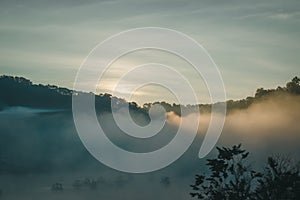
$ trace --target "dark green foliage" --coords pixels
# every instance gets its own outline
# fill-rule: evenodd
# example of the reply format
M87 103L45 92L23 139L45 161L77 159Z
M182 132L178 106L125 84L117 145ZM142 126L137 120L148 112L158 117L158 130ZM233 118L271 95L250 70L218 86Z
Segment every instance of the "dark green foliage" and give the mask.
M196 175L194 184L189 186L192 188L193 192L190 193L191 197L195 197L199 199L216 200L241 200L239 199L248 200L293 200L300 199L300 178L299 169L289 158L280 156L269 157L267 165L264 173L257 172L248 165L246 165L246 160L249 154L246 150L241 149L241 145L236 145L231 148L217 148L218 152L217 158L213 159L208 159L207 165L211 172L209 176L201 175Z
M286 84L286 87L277 87L277 89L267 89L261 88L257 89L254 97L248 97L244 99L235 101L233 100L228 100L226 103L228 113L235 110L241 109L245 109L247 108L254 103L260 101L260 100L271 96L271 95L290 94L295 95L299 95L300 93L300 80L298 77L294 77L291 81ZM185 105L187 106L176 104L171 104L164 102L156 102L152 104L159 104L164 107L167 112L171 112L171 111L180 116L181 116L181 109L184 109L190 112L192 112L197 108L199 108L200 112L203 113L209 113L211 112L212 104L207 104L191 105ZM143 105L143 109L147 110L151 107L152 103L148 103ZM215 108L218 108L219 104L223 104L219 102L214 104Z
M4 92L0 92L0 101L3 106L26 106L36 108L34 107L41 108L61 108L63 109L71 107L71 98L69 98L71 94L71 90L64 88L60 88L56 86L48 85L43 85L39 84L39 85L34 84L30 81L22 77L0 76L0 90Z
M256 91L255 96L257 98L259 98L274 92L277 90L271 89L258 88Z
M209 176L196 175L195 183L191 186L194 191L190 195L199 199L222 200L227 200L253 199L254 193L253 194L254 189L253 185L254 185L257 178L258 178L262 175L252 170L250 166L246 164L246 160L250 152L247 152L241 148L241 145L236 145L231 148L217 148L218 152L217 158L213 159L208 159L207 164L211 172Z
M277 89L267 89L261 88L257 89L255 96L255 98L259 98L265 96L269 94L280 93L285 92L287 93L299 95L300 93L300 80L296 75L291 81L286 84L286 87L277 87Z
M227 111L229 112L238 109L245 109L247 108L254 103L260 100L271 96L272 95L290 94L295 95L299 95L300 93L300 80L298 77L294 77L291 81L286 84L286 87L277 87L277 89L269 89L259 88L257 89L254 97L248 97L245 99L235 101L231 100L229 100L225 103L227 103Z
M82 95L90 96L92 93L83 92L79 91L75 91L65 88L58 87L53 85L48 85L34 84L29 80L22 77L17 77L7 76L3 75L5 76L0 76L0 90L4 92L0 92L0 110L6 107L19 106L35 108L48 108L63 109L69 111L72 107L72 95L75 94L79 96ZM134 102L130 103L124 100L105 93L106 94L95 95L95 106L97 111L102 112L111 112L111 104L115 108L121 108L127 106L132 110L144 112L145 111Z
M34 84L29 80L22 77L0 76L0 90L5 92L0 93L0 110L13 106L20 106L36 108L50 108L70 110L72 102L72 94L83 95L92 95L92 93L83 92L70 90L66 88L63 88L52 85L48 85ZM111 112L111 105L114 109L118 109L129 106L131 112L137 111L146 114L152 105L159 104L164 107L167 112L173 112L179 116L181 116L181 109L185 109L188 113L193 112L199 108L201 113L211 113L212 104L185 105L171 104L164 102L147 103L140 107L134 102L128 102L125 100L120 98L114 97L110 94L101 94L99 95L95 95L95 105L97 112ZM245 99L235 101L231 100L226 102L228 112L237 109L245 109L255 102L272 94L281 94L283 93L296 95L300 95L300 80L298 77L294 77L291 81L286 84L286 87L279 87L276 89L270 89L258 88L254 97L248 97ZM219 105L224 103L219 102L218 103L213 104L217 109Z
M293 164L291 159L287 157L279 156L268 157L268 163L265 169L265 173L262 179L259 180L259 184L256 191L257 199L262 200L281 200L300 199L300 181L299 170L297 166Z
M290 83L289 81L286 85L287 91L293 94L300 94L300 79L298 77L294 77Z

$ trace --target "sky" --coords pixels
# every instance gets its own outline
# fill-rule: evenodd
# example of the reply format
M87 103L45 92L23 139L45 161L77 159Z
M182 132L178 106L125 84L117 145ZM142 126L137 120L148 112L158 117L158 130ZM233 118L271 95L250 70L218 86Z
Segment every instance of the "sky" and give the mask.
M99 1L92 0L82 1L57 0L53 1L35 0L22 1L14 0L0 0L0 74L23 76L30 79L35 83L52 84L72 88L77 71L84 59L95 46L110 36L129 29L141 27L162 27L176 30L188 35L204 46L218 66L224 82L228 99L241 99L254 94L258 87L271 88L283 85L293 77L299 75L300 53L300 0L263 0L243 1L227 0L229 1L213 0L189 1L168 0L164 1L127 0ZM112 92L111 82L116 81L120 75L134 64L139 64L152 61L166 63L173 66L177 70L182 70L187 79L196 86L196 92L201 99L200 103L209 102L207 90L201 78L195 76L189 65L166 53L145 51L134 53L118 60L112 65L98 92ZM141 104L150 101L163 101L173 102L177 100L167 89L154 86L148 86L140 89L131 99ZM169 79L168 74L160 74L162 79ZM133 77L128 84L134 84L137 80ZM147 76L143 74L135 78Z

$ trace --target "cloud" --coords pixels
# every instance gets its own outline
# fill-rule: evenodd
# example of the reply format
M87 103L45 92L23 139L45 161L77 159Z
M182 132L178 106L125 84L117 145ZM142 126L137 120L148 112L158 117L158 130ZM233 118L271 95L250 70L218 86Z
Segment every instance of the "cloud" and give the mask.
M283 82L290 76L292 72L298 69L299 39L297 32L299 14L297 10L299 2L294 0L284 1L257 1L253 2L229 1L225 3L221 1L192 1L188 4L181 1L148 2L144 1L105 1L97 2L92 0L87 2L77 1L64 1L59 3L42 1L1 1L0 23L1 25L0 52L2 63L2 73L25 75L34 81L62 85L71 88L78 68L83 59L95 45L112 35L130 28L149 26L158 26L172 28L190 35L206 47L219 66L228 90L228 97L233 98L241 98L251 92L253 85L245 84L243 80L248 78L261 85L278 82ZM188 73L191 80L197 80L192 73ZM163 54L162 60L173 60ZM284 66L282 72L278 74L278 67ZM267 77L258 75L258 71L262 74L271 74ZM263 60L265 63L257 63L256 60ZM232 79L232 73L235 74L236 79ZM272 18L285 19L276 21ZM269 63L277 65L272 67ZM141 55L140 60L145 59ZM158 93L163 96L163 92Z
M287 13L289 12L276 13L269 15L270 18L280 20L286 20L296 17L294 18L299 17L300 13L298 10L297 12L293 12Z

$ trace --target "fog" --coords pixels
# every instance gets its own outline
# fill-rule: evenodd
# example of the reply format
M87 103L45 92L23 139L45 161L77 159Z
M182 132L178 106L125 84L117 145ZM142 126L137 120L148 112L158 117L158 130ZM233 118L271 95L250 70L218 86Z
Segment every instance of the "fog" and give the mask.
M2 192L2 198L10 200L23 199L126 199L189 199L189 186L192 182L195 174L206 171L205 164L205 159L215 155L215 149L204 159L200 160L197 155L210 120L210 113L201 113L199 131L192 145L182 157L169 166L158 171L145 174L131 174L119 172L109 168L99 162L85 149L76 132L71 113L63 110L52 110L21 108L12 108L0 112L0 159L1 163L0 188ZM277 153L291 155L294 159L299 160L300 150L299 146L300 138L300 127L299 123L300 115L300 96L285 94L283 95L271 95L256 102L246 109L234 109L228 111L223 131L216 146L230 146L241 143L251 154L249 162L259 169L262 169L264 163L269 155ZM172 112L167 112L167 122L159 134L148 139L139 139L128 136L121 131L114 122L110 112L102 112L99 116L99 121L109 138L117 145L127 150L137 152L147 152L160 148L173 139L182 118ZM97 182L97 187L91 189L87 184L79 189L74 188L73 184L75 180L83 181L87 178ZM130 114L140 124L147 124L149 119L137 111ZM64 190L55 192L50 190L53 183L62 183ZM184 116L187 120L198 116L194 112ZM185 134L190 134L189 124L184 124Z
M289 153L295 156L299 155L300 129L299 121L300 117L300 96L284 94L282 95L271 95L261 100L254 102L251 106L246 109L239 109L229 110L226 119L224 127L219 141L219 145L229 145L241 143L252 153L258 152L259 154L272 152L273 153ZM211 116L210 114L204 113L200 118L199 135L205 135ZM187 117L193 117L193 113L191 115ZM179 118L177 115L173 118Z

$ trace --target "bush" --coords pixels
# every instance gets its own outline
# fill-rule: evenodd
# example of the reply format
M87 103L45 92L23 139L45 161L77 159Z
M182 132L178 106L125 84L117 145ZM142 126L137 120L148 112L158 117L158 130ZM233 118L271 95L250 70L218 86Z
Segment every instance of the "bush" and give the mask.
M284 200L300 199L300 183L299 168L288 159L288 157L278 156L273 156L268 158L268 162L264 173L256 172L251 166L247 165L246 159L250 153L241 148L241 145L236 145L231 148L217 148L218 152L217 158L207 160L207 165L210 170L210 176L200 175L196 175L194 184L190 185L193 191L190 195L199 199L216 200Z

